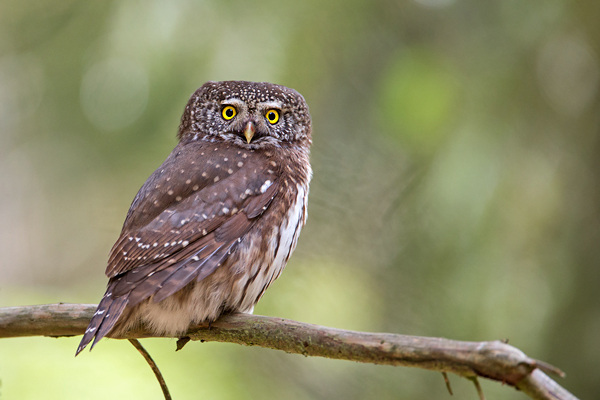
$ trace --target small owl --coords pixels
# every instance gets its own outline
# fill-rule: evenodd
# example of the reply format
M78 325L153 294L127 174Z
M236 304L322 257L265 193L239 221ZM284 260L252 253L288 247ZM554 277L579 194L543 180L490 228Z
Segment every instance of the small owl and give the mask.
M191 324L215 321L222 313L239 312L250 313L265 291L281 273L294 249L307 216L307 199L312 172L309 161L309 150L311 143L311 119L304 98L295 90L274 84L239 81L206 82L192 95L184 111L178 133L179 143L165 161L148 179L137 194L129 210L121 233L110 253L106 274L109 279L107 289L77 349L77 355L94 339L92 347L105 335L118 336L137 326L144 325L157 335L183 336Z

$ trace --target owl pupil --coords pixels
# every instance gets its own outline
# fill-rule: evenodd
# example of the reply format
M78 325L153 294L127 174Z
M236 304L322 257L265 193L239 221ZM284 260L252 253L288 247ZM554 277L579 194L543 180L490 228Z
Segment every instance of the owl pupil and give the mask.
M225 111L226 116L230 118L233 117L233 110L230 108Z
M275 115L274 112L270 112L268 116L268 117L270 120L274 120L275 119Z

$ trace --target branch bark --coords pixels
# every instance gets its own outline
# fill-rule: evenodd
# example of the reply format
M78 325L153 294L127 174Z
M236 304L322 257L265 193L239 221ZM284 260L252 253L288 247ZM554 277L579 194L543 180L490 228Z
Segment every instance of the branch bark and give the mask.
M236 314L223 316L209 327L205 324L191 327L187 334L192 340L230 342L251 346L259 346L303 355L348 360L367 363L414 367L443 372L450 372L469 379L480 377L498 381L521 390L531 398L543 400L550 399L558 400L577 399L543 372L565 376L560 370L543 362L527 357L521 350L500 341L482 342L458 341L440 338L422 337L383 333L369 333L335 329L278 318L253 315ZM61 304L0 308L0 338L31 336L73 336L83 334L96 308L93 304ZM117 339L126 339L154 337L151 332L141 329L128 332L128 336Z

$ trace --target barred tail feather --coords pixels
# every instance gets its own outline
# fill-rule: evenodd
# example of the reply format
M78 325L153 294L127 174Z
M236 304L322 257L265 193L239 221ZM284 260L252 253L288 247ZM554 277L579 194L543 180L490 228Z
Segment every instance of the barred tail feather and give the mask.
M98 341L109 333L123 312L128 302L128 295L115 298L112 297L112 290L118 281L114 280L110 282L105 295L99 304L85 332L76 352L76 356L94 339L91 350Z
M97 331L95 338L90 350L96 345L98 341L108 334L112 329L116 323L123 312L128 302L127 296L123 296L113 300L113 301L107 312L105 317Z

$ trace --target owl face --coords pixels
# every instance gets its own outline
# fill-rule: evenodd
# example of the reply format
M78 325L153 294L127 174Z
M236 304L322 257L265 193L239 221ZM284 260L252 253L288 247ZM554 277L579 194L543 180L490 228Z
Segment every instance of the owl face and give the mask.
M308 108L302 96L293 89L264 82L225 81L223 82L207 82L191 96L183 116L179 131L179 139L183 141L194 140L214 140L220 138L245 148L254 149L306 141L310 142L311 124Z

